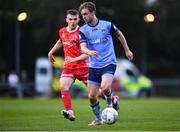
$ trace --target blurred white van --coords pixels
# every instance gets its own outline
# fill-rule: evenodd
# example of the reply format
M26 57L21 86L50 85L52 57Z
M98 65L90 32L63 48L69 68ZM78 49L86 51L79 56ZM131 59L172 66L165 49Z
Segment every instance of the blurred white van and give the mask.
M115 74L115 79L120 81L121 87L122 87L121 92L123 96L128 97L149 97L151 94L152 86L152 82L149 78L142 74L136 66L130 61L126 59L117 59L117 66Z
M39 57L36 61L35 68L35 90L37 95L48 96L51 94L51 90L52 74L52 67L51 63L48 59L48 58L43 57Z

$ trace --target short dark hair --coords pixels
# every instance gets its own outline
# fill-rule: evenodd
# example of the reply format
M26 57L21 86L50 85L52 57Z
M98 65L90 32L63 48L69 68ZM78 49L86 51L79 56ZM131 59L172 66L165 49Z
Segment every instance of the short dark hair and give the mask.
M81 4L79 8L80 13L82 10L83 9L87 9L91 12L95 11L96 13L96 5L92 2L85 2Z
M68 11L67 9L66 15L70 14L71 15L79 15L79 11L75 9L69 9Z

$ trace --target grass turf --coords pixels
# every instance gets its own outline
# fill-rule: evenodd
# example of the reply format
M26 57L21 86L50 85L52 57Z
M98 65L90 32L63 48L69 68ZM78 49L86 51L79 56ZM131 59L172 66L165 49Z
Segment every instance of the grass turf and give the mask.
M60 114L60 110L63 109L61 102L57 99L42 100L32 99L25 99L21 100L11 99L0 99L0 131L9 130L14 130L19 131L21 130L26 131L30 131L34 130L39 131L84 131L173 131L175 130L180 131L180 99L128 99L121 99L121 109L118 120L115 124L111 125L90 126L86 125L91 122L94 118L90 109L88 99L73 99L72 103L76 117L76 122L71 122L63 118ZM101 111L105 106L105 101L100 99L101 105Z

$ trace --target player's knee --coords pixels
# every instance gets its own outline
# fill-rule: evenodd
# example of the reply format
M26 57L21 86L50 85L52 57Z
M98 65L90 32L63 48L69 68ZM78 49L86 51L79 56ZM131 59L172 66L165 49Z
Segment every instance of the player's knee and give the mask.
M92 94L89 94L88 96L89 100L93 101L96 100L97 100L97 96Z
M61 91L60 89L61 93L65 92L69 92L69 90L67 90L61 89Z
M103 90L104 91L108 90L109 88L110 90L111 85L107 83L106 84L102 84L101 87Z
M110 90L110 85L105 85L107 86L101 86L104 93L105 92Z
M66 83L61 83L60 85L60 89L64 91L68 91L70 89L70 85Z
M61 87L61 91L69 91L69 87L63 87L65 86Z

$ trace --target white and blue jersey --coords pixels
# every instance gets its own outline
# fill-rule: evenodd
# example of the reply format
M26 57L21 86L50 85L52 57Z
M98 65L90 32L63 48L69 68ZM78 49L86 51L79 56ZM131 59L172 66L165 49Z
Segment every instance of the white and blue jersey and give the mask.
M88 24L83 25L80 29L80 43L86 42L85 43L87 44L87 48L91 50L94 50L98 52L98 57L89 57L89 67L94 68L101 68L111 64L116 64L116 57L113 44L112 35L117 34L119 31L119 29L118 29L110 22L102 20L99 20L97 24L94 26L92 26Z

